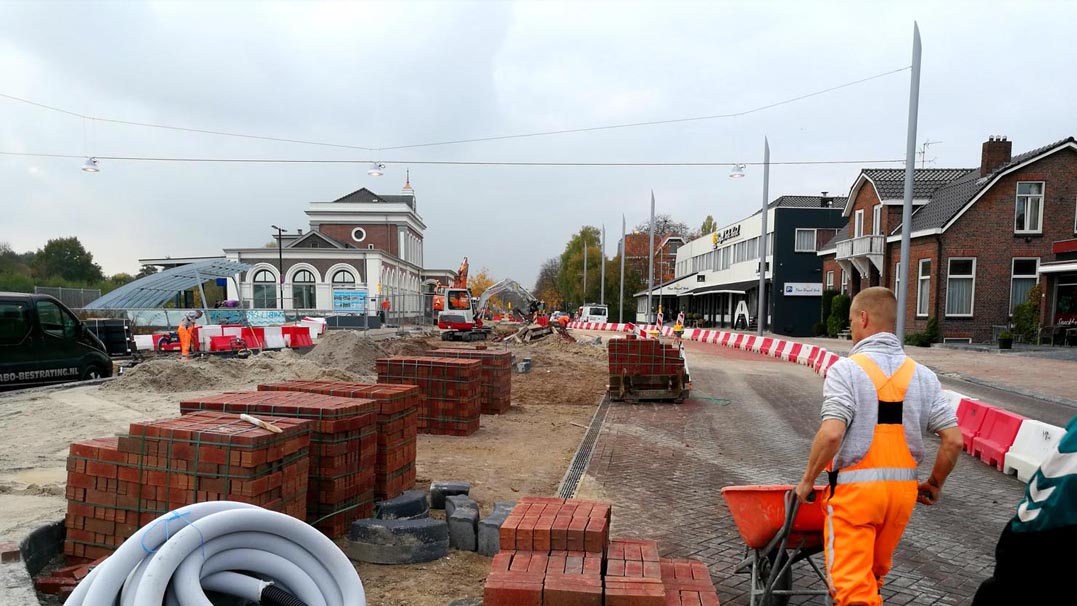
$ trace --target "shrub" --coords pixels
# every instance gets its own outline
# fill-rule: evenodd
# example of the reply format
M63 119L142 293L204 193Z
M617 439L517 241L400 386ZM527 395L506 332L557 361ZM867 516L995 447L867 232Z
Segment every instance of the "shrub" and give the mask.
M829 337L836 337L838 333L849 327L849 315L851 303L851 298L846 295L839 294L834 297L831 303L831 313L828 318L827 323L827 329Z
M822 322L815 322L812 327L812 335L815 337L826 336L828 333L828 329L826 324Z
M907 334L905 337L905 344L920 347L929 347L934 343L941 341L939 331L937 318L933 317L928 320L926 328L924 332Z
M1025 303L1015 306L1012 318L1013 330L1014 334L1025 342L1032 343L1036 342L1039 328L1040 310L1040 304L1042 293L1042 288L1038 283L1030 290Z
M838 291L832 290L824 290L822 297L822 313L821 318L824 323L828 321L832 310L832 302L835 296L839 295Z

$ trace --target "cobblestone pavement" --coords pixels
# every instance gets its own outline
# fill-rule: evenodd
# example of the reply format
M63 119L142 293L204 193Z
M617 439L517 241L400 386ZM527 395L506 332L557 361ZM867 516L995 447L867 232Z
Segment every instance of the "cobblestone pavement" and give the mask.
M693 343L687 346L692 370L693 398L682 404L614 404L610 409L582 490L593 490L614 502L613 536L658 539L664 557L696 557L708 563L723 605L748 604L749 576L732 572L744 555L744 546L719 491L726 485L795 483L802 472L818 422L822 380L807 368L739 351ZM969 604L980 582L992 572L994 543L1023 495L1023 484L964 454L945 488L940 503L933 507L918 506L898 550L884 593L887 604ZM796 573L794 587L824 587L806 566ZM929 455L922 465L921 476L928 474L938 442L934 436L927 441ZM825 604L824 597L793 598L792 604Z

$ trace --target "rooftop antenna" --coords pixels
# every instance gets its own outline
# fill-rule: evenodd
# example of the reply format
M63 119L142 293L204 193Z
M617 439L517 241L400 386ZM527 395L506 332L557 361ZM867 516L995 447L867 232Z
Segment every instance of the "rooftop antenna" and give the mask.
M926 159L929 147L935 145L942 143L941 141L937 141L925 140L921 145L917 153L920 157L921 165L921 169L925 168L926 163L930 161L933 163L937 158L934 157L929 160Z

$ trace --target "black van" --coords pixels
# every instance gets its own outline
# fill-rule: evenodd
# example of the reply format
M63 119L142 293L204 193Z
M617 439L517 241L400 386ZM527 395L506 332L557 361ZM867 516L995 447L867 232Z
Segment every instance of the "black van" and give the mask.
M66 307L52 296L0 292L0 390L13 388L107 377L112 376L112 362L102 342Z

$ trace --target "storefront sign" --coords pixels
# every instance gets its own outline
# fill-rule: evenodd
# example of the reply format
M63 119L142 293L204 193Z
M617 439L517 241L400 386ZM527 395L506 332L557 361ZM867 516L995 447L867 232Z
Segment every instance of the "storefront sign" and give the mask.
M784 288L784 296L822 296L823 290L821 283L785 283Z
M368 291L364 289L362 290L348 290L341 289L333 291L333 310L344 311L365 312L367 308Z
M712 246L716 248L719 245L729 240L735 239L740 237L740 231L741 233L740 225L736 225L728 228L720 232L717 231L712 234Z

